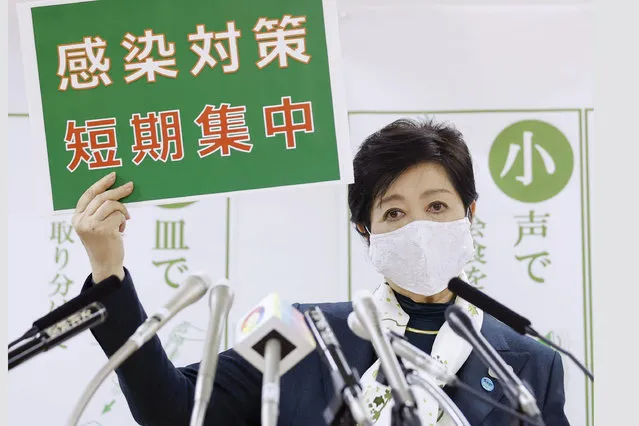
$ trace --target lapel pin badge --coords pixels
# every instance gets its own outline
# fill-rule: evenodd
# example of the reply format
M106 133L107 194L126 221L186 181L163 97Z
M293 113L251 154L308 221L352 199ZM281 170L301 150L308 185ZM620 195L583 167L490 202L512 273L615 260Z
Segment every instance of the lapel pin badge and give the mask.
M481 384L483 389L489 392L491 392L494 390L495 386L494 382L488 377L483 377L481 380Z

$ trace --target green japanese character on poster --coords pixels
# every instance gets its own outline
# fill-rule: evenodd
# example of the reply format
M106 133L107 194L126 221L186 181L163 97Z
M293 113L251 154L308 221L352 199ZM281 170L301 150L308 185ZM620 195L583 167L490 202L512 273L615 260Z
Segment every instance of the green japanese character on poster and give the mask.
M544 238L547 236L547 220L550 216L548 213L544 214L536 214L534 210L530 210L529 214L525 216L515 216L518 224L518 238L514 246L517 247L524 237L531 236L536 236Z
M182 219L178 221L170 221L156 220L156 236L154 250L188 250L189 248L185 242L185 221Z
M153 265L157 267L165 267L164 271L164 275L165 283L169 286L173 288L178 288L183 280L183 276L188 270L188 266L184 257L173 259L162 261L153 261Z
M534 281L538 283L544 283L545 279L537 274L535 270L539 271L539 266L535 267L535 265L540 265L540 267L545 268L551 263L547 250L542 252L520 256L514 256L519 261L528 261L528 266L527 268L529 277Z
M564 134L557 128L549 123L537 120L526 120L517 122L509 126L498 135L492 145L489 155L489 169L494 182L506 195L516 200L529 203L545 201L559 194L566 186L571 178L574 166L574 156L572 146Z
M51 233L50 240L55 241L61 245L67 242L73 244L74 240L70 237L73 231L72 225L65 222L51 222Z

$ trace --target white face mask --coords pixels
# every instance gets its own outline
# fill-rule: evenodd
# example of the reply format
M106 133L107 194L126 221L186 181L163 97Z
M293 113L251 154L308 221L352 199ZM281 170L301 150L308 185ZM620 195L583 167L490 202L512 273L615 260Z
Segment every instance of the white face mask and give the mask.
M474 245L470 230L470 223L467 217L451 222L438 222L421 220L412 222L392 232L370 235L369 255L373 265L378 271L395 284L408 291L425 296L432 296L444 290L447 286L450 279L461 274L464 266L474 256Z

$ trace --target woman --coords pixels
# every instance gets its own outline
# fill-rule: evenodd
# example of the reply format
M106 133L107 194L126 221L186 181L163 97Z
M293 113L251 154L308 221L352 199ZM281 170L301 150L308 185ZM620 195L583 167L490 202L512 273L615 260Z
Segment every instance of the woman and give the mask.
M568 425L564 412L563 366L558 354L533 340L519 335L493 318L451 293L446 287L450 277L463 276L463 265L473 257L473 243L470 233L477 198L471 157L461 134L450 127L430 121L422 122L398 120L365 139L354 160L355 183L349 186L349 206L356 229L368 242L372 264L386 279L373 293L380 307L384 324L442 362L464 382L502 403L506 403L501 386L466 343L452 332L445 322L444 311L452 303L466 308L477 327L519 377L531 386L547 426ZM133 183L109 190L116 177L110 174L92 186L79 200L73 222L90 258L92 270L84 289L112 275L118 275L125 285L104 303L110 314L106 322L92 331L107 355L114 353L147 317L135 292L130 272L123 267L124 253L121 235L129 216L125 206L117 201L133 192ZM170 363L157 336L137 352L116 371L135 421L145 425L188 425L199 363L177 369ZM220 355L214 390L207 413L207 425L256 425L260 423L261 374L231 349ZM325 425L321 414L334 395L330 375L317 354L313 352L282 378L279 425ZM362 385L371 416L383 425L388 424L390 392L374 380L379 366L371 344L356 337L348 328L347 318L352 309L351 302L319 304L331 324L351 366L362 374ZM444 388L473 425L508 425L512 419L485 402L466 393ZM447 424L447 418L428 395L419 394L418 398L423 424ZM294 305L303 312L314 305Z

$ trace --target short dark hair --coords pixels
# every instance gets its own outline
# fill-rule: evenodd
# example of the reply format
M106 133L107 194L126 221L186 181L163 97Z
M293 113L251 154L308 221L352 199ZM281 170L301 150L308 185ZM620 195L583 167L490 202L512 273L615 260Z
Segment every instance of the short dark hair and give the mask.
M466 210L479 197L476 191L472 159L470 153L461 133L452 126L429 119L421 120L399 119L367 137L359 149L353 161L354 173L354 183L349 185L348 199L352 223L359 225L365 225L370 231L371 211L372 205L379 195L383 194L404 171L418 164L430 162L439 164L445 169L450 180L461 199ZM358 229L361 235L367 236Z

